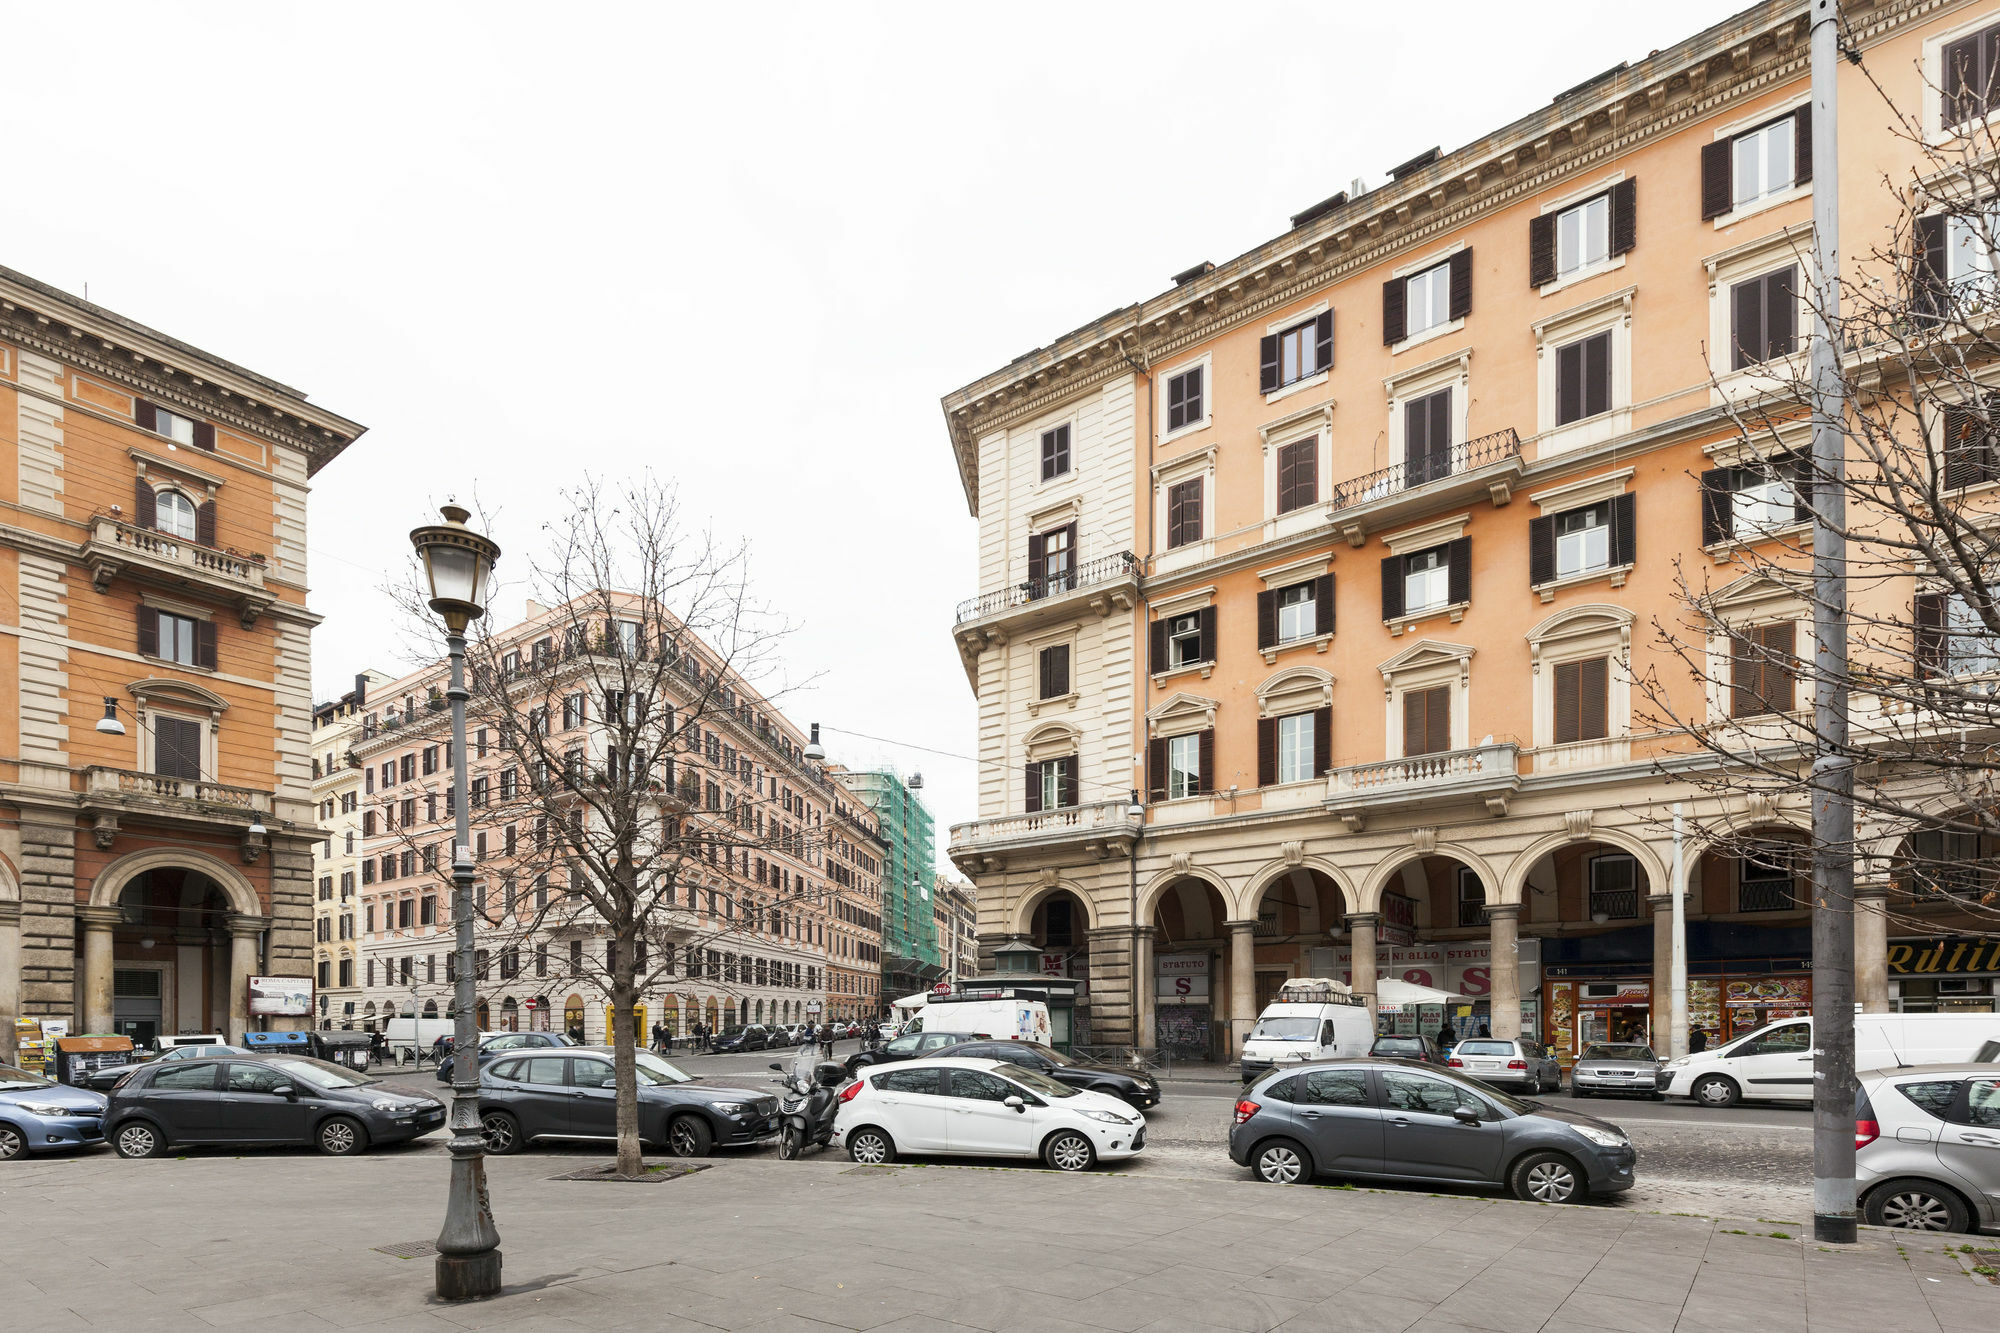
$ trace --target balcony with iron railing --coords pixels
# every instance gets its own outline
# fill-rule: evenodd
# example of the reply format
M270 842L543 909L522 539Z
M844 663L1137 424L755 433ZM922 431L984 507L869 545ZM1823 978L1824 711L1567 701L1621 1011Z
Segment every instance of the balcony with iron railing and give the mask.
M996 622L1073 615L1081 604L1102 603L1100 610L1135 605L1142 566L1139 558L1128 550L1084 562L1073 569L1014 584L959 603L955 621L962 633L968 626L988 627Z
M1412 511L1485 493L1498 505L1509 501L1513 481L1522 471L1521 442L1516 430L1508 428L1453 444L1444 450L1411 457L1334 485L1330 507L1331 519L1358 546L1358 537L1371 527L1396 521Z
M210 546L100 514L92 520L90 535L81 546L81 559L91 572L94 586L101 593L120 575L151 585L172 588L191 588L220 596L236 606L246 626L277 600L265 587L265 559Z
M1482 800L1493 815L1505 814L1508 799L1520 787L1519 747L1511 741L1333 769L1328 775L1326 807L1358 830L1369 811L1461 801Z
M982 869L999 869L1009 857L1026 853L1049 853L1069 849L1096 857L1124 853L1138 835L1141 822L1131 814L1128 800L1121 799L956 824L952 827L948 853L961 870L976 866Z

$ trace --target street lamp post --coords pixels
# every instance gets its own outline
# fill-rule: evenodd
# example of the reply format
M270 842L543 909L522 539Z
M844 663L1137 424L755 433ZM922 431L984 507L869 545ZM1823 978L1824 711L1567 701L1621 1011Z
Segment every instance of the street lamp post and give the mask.
M446 625L450 668L449 691L452 732L452 778L456 823L452 869L456 965L454 1052L477 1050L474 979L475 965L465 707L469 694L464 683L465 627L483 614L488 580L500 550L494 542L464 526L470 512L451 504L441 508L445 523L417 529L410 534L427 576L430 606ZM445 1220L436 1244L435 1289L440 1299L457 1301L498 1294L501 1284L502 1258L485 1180L476 1059L453 1059L450 1144L451 1174Z

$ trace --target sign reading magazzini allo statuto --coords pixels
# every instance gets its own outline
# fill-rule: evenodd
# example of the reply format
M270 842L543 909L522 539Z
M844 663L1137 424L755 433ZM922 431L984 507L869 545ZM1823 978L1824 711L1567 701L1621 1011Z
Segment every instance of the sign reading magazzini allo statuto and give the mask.
M310 977L253 977L248 980L248 1012L251 1016L294 1017L310 1016L313 1012L314 980Z

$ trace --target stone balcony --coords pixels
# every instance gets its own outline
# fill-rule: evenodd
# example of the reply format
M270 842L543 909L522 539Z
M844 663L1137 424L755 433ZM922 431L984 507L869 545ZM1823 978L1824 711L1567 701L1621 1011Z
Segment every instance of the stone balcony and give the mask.
M94 817L94 840L100 849L109 849L118 832L120 816L201 825L213 830L232 832L241 835L245 862L254 862L267 844L265 832L251 833L252 826L261 826L273 817L273 794L267 791L149 773L94 766L83 770L84 787L80 800L83 810Z
M1358 833L1371 812L1474 801L1483 802L1492 816L1505 816L1509 799L1520 788L1519 747L1512 741L1334 769L1329 773L1325 808Z
M81 545L80 558L90 570L95 588L102 593L120 575L151 586L195 592L233 605L246 629L278 599L266 589L263 559L236 554L101 515L93 521L90 537Z
M1099 859L1128 853L1142 826L1129 812L1128 800L1117 800L971 822L952 826L949 852L954 863L969 874L1003 869L1010 858L1031 853L1039 859L1068 850Z
M1013 636L1047 624L1080 619L1086 615L1107 616L1114 611L1129 611L1138 604L1142 562L1131 552L1123 551L1084 562L1081 566L1039 579L1010 585L963 602L957 607L954 632L967 665L989 646L1002 646Z

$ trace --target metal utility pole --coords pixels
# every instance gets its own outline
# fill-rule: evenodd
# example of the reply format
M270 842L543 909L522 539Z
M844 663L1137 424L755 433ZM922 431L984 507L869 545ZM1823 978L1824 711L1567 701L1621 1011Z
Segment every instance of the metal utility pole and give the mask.
M1814 1030L1813 1199L1815 1239L1822 1243L1851 1243L1858 1237L1853 1120L1856 1083L1854 1065L1853 769L1848 753L1848 664L1846 554L1844 533L1845 401L1838 346L1840 288L1837 81L1840 56L1838 0L1812 0L1810 54L1813 121L1815 254L1818 282L1812 349L1812 478L1815 671L1812 837L1812 965Z

